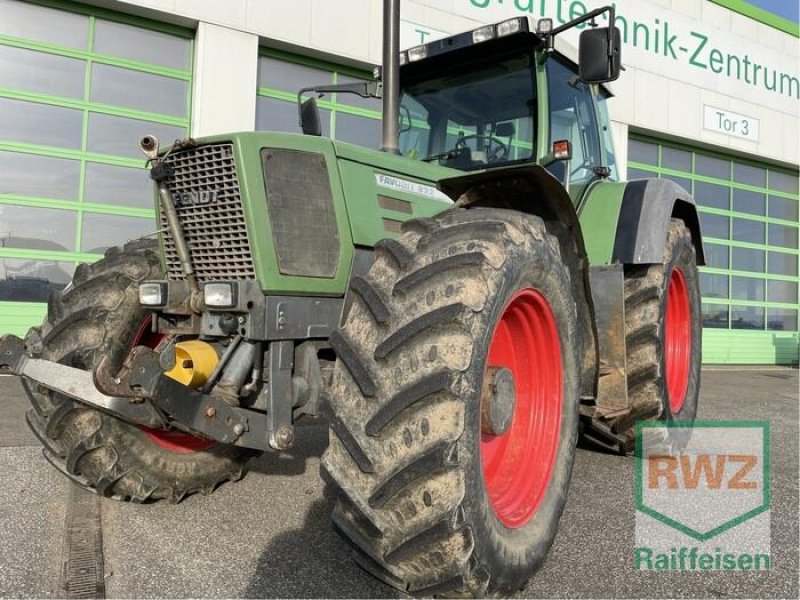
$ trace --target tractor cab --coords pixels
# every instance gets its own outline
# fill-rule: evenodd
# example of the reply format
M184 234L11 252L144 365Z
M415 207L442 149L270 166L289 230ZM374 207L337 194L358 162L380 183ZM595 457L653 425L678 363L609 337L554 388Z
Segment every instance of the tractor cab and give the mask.
M472 171L532 162L543 165L564 184L586 182L599 177L617 177L605 100L611 93L599 84L616 77L614 61L619 59L600 48L599 52L585 48L606 36L606 29L588 29L580 40L585 54L579 59L569 56L572 52L555 50L552 31L541 25L536 33L529 31L527 18L516 18L409 49L400 55L399 151L407 157L465 171ZM598 65L607 70L592 78L586 74Z

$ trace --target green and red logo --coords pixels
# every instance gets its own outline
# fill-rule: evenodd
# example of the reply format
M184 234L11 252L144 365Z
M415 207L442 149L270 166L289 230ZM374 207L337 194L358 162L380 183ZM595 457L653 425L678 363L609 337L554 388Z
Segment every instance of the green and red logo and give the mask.
M704 421L691 424L647 422L637 424L636 499L636 546L635 561L637 569L676 570L762 569L769 568L770 448L769 424L765 422Z

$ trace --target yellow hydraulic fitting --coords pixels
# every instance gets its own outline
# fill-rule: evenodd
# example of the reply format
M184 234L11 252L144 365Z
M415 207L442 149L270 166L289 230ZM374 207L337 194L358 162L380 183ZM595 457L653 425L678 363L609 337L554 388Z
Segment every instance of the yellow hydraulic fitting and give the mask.
M175 365L166 375L189 387L196 388L203 385L209 377L220 360L213 346L200 340L189 340L176 343L175 348Z

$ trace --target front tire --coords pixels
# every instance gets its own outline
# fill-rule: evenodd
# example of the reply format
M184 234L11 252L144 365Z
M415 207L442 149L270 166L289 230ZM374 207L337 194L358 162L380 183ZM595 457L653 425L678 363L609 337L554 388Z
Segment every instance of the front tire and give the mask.
M510 594L520 589L543 561L555 535L568 488L577 436L579 383L576 305L557 243L539 219L502 209L449 210L436 218L407 222L400 240L385 240L376 247L376 262L366 277L355 277L351 285L354 301L345 324L330 340L338 356L330 399L330 443L321 465L337 496L332 522L353 546L359 564L387 583L415 595L461 595ZM481 408L487 401L487 377L503 366L513 373L515 403L510 429L493 434L481 429Z
M210 493L222 482L241 478L245 464L255 453L249 450L221 445L209 446L207 441L177 433L142 429L119 420L23 378L23 385L33 406L27 413L28 424L43 444L45 455L55 467L84 487L104 496L139 502L162 499L175 502L196 491ZM163 278L154 241L145 240L127 244L124 249L113 248L97 263L79 265L68 289L52 295L48 304L48 315L41 327L31 329L26 338L27 349L36 357L87 370L93 369L104 355L109 356L113 373L121 366L147 317L138 301L138 282Z

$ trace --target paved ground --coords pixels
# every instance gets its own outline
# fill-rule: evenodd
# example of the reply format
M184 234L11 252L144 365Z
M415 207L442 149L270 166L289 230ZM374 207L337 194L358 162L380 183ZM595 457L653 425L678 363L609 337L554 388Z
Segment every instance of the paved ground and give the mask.
M102 518L108 597L396 597L395 593L360 571L350 560L346 546L332 531L329 524L330 504L317 473L327 435L324 424L314 423L298 428L298 447L290 457L265 456L254 463L250 474L240 483L226 485L210 497L195 496L176 506L161 504L142 506L102 501ZM703 376L701 419L767 419L772 427L772 570L766 573L704 574L693 573L661 574L635 572L632 566L634 510L634 460L581 447L578 451L570 495L558 537L547 561L522 595L530 597L798 597L798 370L705 369ZM0 597L55 596L62 554L67 483L45 461L23 423L25 403L16 380L0 376L0 398L5 409L0 420L0 580Z

